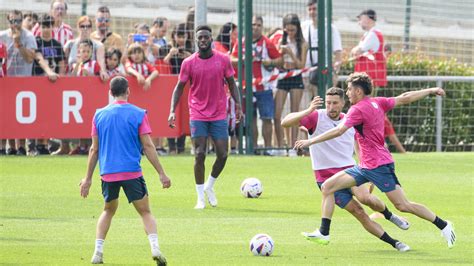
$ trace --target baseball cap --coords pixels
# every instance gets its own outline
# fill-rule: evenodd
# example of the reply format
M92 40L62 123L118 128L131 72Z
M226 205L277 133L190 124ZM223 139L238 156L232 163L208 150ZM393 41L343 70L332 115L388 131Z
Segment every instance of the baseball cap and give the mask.
M366 9L368 10L364 10L356 17L358 18L363 15L365 15L371 19L375 21L377 20L377 16L375 11L371 9Z

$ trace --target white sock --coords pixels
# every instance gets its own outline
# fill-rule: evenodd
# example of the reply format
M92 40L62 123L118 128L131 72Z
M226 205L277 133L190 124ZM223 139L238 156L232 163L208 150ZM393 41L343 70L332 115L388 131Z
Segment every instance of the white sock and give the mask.
M148 237L150 244L150 246L153 253L153 250L159 250L159 248L158 235L156 234L149 234Z
M217 178L212 177L214 176L209 175L208 179L205 184L205 189L212 189L217 179Z
M196 189L198 200L204 201L204 184L196 184Z
M106 240L102 239L96 239L95 244L95 249L94 254L99 253L97 252L102 253L103 253L103 249L104 241Z

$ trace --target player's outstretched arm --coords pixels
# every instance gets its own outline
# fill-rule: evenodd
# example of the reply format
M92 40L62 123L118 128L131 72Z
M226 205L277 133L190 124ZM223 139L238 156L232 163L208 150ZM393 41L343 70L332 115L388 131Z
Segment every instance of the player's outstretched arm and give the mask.
M162 184L163 188L168 188L171 186L171 182L160 163L157 155L155 147L149 134L143 134L145 135L140 135L140 140L143 147L144 154L145 154L147 158L158 173L160 177L160 181Z
M185 83L178 81L177 85L176 85L172 95L172 98L170 107L170 111L168 119L168 124L170 128L174 128L175 126L175 118L176 120L175 111L176 107L182 94L184 89Z
M336 127L331 129L313 138L306 140L300 140L296 141L294 148L295 149L300 149L308 147L314 144L320 143L340 136L344 134L349 128L347 127L342 123L341 123Z
M409 91L402 94L396 97L395 98L395 106L397 106L411 103L417 101L426 97L430 95L445 96L445 92L442 88L438 87L433 87L435 88L431 88L415 91Z
M284 117L281 123L282 128L283 127L289 127L298 126L301 119L310 114L318 108L322 106L323 102L322 98L318 96L316 96L311 102L307 109L303 110L303 111L291 113Z
M89 151L87 168L86 177L82 179L79 185L80 185L80 192L81 196L85 198L88 196L90 187L91 187L93 173L95 169L98 159L98 137L93 135L92 140L92 144Z

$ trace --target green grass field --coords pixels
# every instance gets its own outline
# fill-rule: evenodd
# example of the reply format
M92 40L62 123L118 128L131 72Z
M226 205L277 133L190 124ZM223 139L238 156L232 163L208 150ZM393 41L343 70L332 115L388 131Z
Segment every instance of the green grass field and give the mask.
M473 223L474 219L473 172L474 153L416 153L395 156L398 176L410 200L428 205L440 217L450 219L455 225L457 236L456 246L450 250L434 225L407 214L411 227L407 232L382 219L377 219L390 235L408 244L413 249L407 253L401 253L366 232L357 221L344 211L337 208L332 222L331 243L327 246L320 246L304 239L299 232L313 230L319 225L321 196L315 185L309 158L229 157L227 166L216 185L219 207L198 211L194 210L195 198L193 171L193 156L162 157L161 161L172 181L172 189L163 190L150 164L144 158L143 169L150 194L152 211L157 218L161 249L167 257L169 265L319 265L369 265L397 264L402 265L473 265ZM0 160L0 264L69 265L88 264L94 248L95 226L103 204L97 169L89 199L80 198L78 184L86 170L86 157L46 157L26 158L2 156ZM138 215L122 193L121 202L105 243L104 260L106 264L152 264L148 242ZM254 257L249 250L249 241L256 233L267 233L275 240L275 248L272 257ZM264 186L264 193L260 199L244 199L238 190L242 179L252 176L259 178ZM207 157L207 173L212 163L215 157ZM386 203L386 196L376 192ZM393 212L394 208L389 202L389 207Z

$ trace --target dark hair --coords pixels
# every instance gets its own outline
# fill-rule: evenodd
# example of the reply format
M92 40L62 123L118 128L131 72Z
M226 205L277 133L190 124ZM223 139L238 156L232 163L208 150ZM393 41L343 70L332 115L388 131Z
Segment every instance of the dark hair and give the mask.
M55 24L53 23L55 22L53 17L51 15L47 14L43 14L40 18L39 20L39 24L42 26L50 27Z
M314 5L312 4L316 4L319 2L316 0L308 0L307 2L307 6Z
M78 48L79 47L82 45L86 45L92 48L93 48L93 42L89 39L84 39L86 40L81 40L83 41L79 42Z
M108 7L104 5L102 6L100 6L97 11L97 12L102 13L109 13L110 15L110 11Z
M122 58L122 53L120 49L115 48L111 48L106 52L105 56L106 58L110 58L114 55L118 55L117 56L119 60Z
M121 96L125 94L129 86L128 81L125 77L121 76L116 76L112 78L109 84L110 90L112 94L112 96L116 97Z
M231 22L229 22L225 24L220 28L219 33L216 39L216 41L218 41L225 47L229 50L230 50L231 40L230 36L232 31L237 28L237 25Z
M179 35L183 35L187 37L187 40L189 40L190 36L190 31L189 33L186 29L186 23L181 23L177 25L176 25L171 34L172 38L172 43L175 48L177 45L175 40L175 36ZM186 48L188 48L187 46Z
M212 29L207 25L200 25L196 28L196 32L195 30L196 34L198 31L205 30L210 32L211 33L212 33Z
M342 88L336 87L332 87L326 90L326 96L332 96L336 95L340 97L343 101L344 99L344 90Z
M138 24L137 24L133 27L135 27L135 31L137 34L138 30L144 30L148 32L149 34L150 32L150 28L148 24L144 23L140 23Z
M368 10L364 10L356 17L358 18L363 15L365 15L372 20L375 21L377 20L377 16L375 11L371 9L366 9Z
M54 3L59 2L59 3L63 3L65 7L66 12L68 9L68 7L66 1L57 0L53 0L51 1L50 10L54 9L53 8Z
M253 19L258 20L263 24L263 17L259 15L255 15L254 14Z
M355 72L351 74L350 74L347 80L346 79L346 83L351 83L352 86L361 88L364 92L365 95L370 95L372 92L372 81L368 74L364 72Z
M28 18L26 17L31 17L33 20L38 21L38 15L36 13L32 12L27 12L23 14L23 19Z
M161 28L162 26L163 28L163 26L167 20L167 18L165 17L158 17L153 21L153 25L156 25Z
M297 15L295 14L288 14L284 16L283 21L283 31L282 44L285 45L288 43L288 35L286 31L284 30L286 25L292 25L296 26L297 30L296 36L297 54L298 57L301 56L302 50L302 45L304 42L304 38L302 32L300 21Z
M13 15L19 15L23 20L23 15L21 11L19 10L15 10L17 9L9 11L8 11L7 15L7 19L10 19L10 16Z

